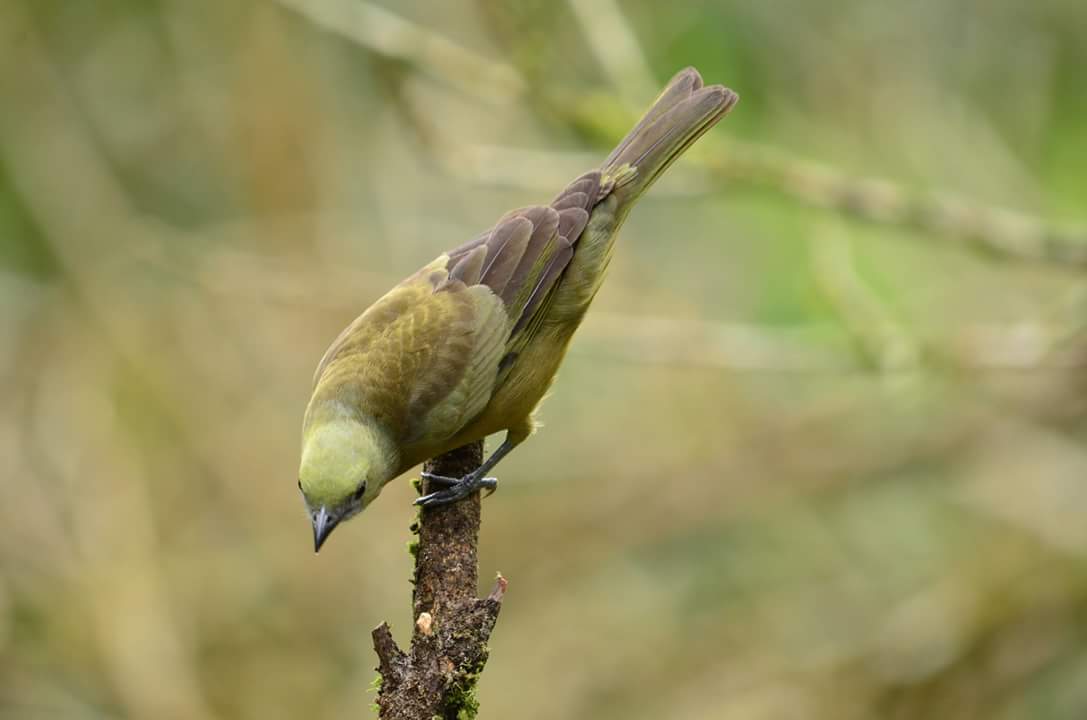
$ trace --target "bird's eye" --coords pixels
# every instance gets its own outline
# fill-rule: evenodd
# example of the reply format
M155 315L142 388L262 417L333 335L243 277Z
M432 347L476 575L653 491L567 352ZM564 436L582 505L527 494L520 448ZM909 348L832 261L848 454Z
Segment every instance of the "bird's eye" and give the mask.
M364 481L358 488L353 495L353 499L357 501L362 499L366 489L366 484Z
M297 484L299 490L302 490L302 485L300 479L299 479Z

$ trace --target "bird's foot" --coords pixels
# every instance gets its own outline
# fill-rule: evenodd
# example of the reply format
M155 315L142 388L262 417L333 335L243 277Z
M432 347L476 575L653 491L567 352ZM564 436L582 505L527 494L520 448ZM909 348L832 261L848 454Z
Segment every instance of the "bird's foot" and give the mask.
M447 488L417 498L414 504L425 507L430 507L443 505L458 501L481 489L489 490L484 498L494 492L497 487L497 479L493 477L482 477L481 474L472 473L462 478L454 478L423 472L420 476L429 482L431 486L437 485Z

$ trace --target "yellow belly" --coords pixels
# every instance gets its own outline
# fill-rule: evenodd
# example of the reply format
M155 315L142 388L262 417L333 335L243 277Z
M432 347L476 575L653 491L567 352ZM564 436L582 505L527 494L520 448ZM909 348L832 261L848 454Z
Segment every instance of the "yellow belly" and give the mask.
M499 432L510 431L517 442L531 434L533 427L532 415L549 389L566 352L576 325L569 325L546 325L540 328L539 334L525 349L511 369L510 374L481 413L453 437L444 442L406 448L403 457L403 471L428 459Z

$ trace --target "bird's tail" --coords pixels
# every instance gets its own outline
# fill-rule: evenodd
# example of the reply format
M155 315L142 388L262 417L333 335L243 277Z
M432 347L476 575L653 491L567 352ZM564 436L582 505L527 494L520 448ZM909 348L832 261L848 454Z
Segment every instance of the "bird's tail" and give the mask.
M621 205L627 208L694 142L721 119L738 102L738 94L720 85L703 87L703 80L695 68L687 68L676 74L638 123L608 157L601 168L605 176L614 179L615 185L612 192L618 196Z

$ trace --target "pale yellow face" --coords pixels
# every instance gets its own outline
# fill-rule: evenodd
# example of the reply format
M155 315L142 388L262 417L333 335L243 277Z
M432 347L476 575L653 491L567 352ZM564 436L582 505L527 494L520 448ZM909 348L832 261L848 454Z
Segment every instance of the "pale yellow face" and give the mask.
M382 477L387 464L379 453L374 434L361 424L348 418L337 418L306 430L299 474L299 484L314 531L315 548L318 549L333 529L345 520L359 513L376 497L387 478Z
M366 495L369 468L373 464L370 450L372 446L359 431L359 424L346 420L337 420L322 425L309 432L304 441L299 477L299 485L310 507L325 506L337 506L357 495L360 499Z

